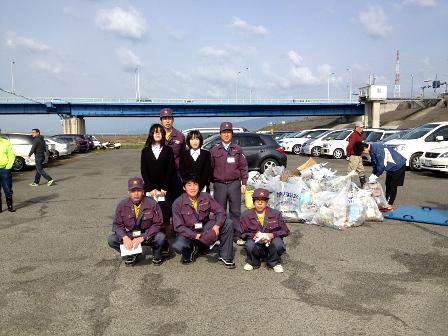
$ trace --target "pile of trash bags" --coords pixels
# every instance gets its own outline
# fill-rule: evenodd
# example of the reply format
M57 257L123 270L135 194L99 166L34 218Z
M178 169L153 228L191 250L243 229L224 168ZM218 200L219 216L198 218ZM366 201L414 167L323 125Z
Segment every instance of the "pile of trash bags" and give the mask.
M301 171L299 176L291 176L282 166L269 168L262 174L255 172L250 172L247 186L249 191L261 187L270 191L269 206L282 212L283 219L287 222L295 222L321 225L340 229L362 225L365 221L380 222L384 220L382 213L379 209L388 205L381 186L378 182L370 182L365 185L365 189L361 189L351 181L352 177L357 175L355 171L343 176L337 176L335 171L325 168L326 163L321 164L315 164Z

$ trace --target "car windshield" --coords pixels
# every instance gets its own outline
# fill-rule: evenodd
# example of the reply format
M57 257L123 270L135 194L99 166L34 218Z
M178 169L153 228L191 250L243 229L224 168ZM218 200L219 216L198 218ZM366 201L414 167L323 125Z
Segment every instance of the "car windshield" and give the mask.
M333 139L336 140L343 140L353 132L353 130L348 130L344 131L335 138Z
M375 142L379 141L384 133L382 132L373 132L369 134L365 140L367 142Z
M329 131L321 130L312 130L310 131L302 136L302 137L315 138L316 138L323 133L325 133Z
M439 126L439 124L428 124L417 127L402 137L401 139L416 139L420 138L424 136L435 128Z
M404 131L400 131L386 137L381 140L385 142L387 141L401 138L406 134L410 132L410 130L406 130Z
M333 131L329 133L324 136L324 140L333 140L337 138L342 132L343 134L343 131Z

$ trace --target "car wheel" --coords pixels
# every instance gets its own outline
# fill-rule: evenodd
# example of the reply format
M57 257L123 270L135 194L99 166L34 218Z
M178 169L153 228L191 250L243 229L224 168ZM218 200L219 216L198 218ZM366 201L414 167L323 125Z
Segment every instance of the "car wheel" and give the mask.
M263 173L269 168L278 166L279 164L275 159L269 158L264 160L263 160L260 166L260 172Z
M56 149L53 156L53 158L57 159L60 158L60 155L58 151Z
M299 144L295 145L292 148L292 152L297 155L299 155L301 150L301 145Z
M420 161L419 159L422 154L423 153L415 153L410 157L409 162L409 166L412 171L419 171L421 170Z
M333 153L333 158L337 159L341 159L344 155L344 151L343 150L338 148L339 149L335 149Z
M26 166L25 161L22 157L16 157L13 165L12 168L13 171L22 171L25 167Z
M315 157L319 157L321 154L321 147L317 146L315 148L314 146L311 150L311 155Z

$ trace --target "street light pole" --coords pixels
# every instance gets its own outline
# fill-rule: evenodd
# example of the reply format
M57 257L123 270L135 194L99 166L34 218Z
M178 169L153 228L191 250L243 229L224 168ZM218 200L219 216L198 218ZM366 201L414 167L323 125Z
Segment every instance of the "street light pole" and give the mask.
M413 74L411 74L411 99L413 96Z
M251 71L250 67L247 67L247 69L249 72L249 87L250 101L251 103L251 92L252 94L251 87Z
M238 75L242 72L237 72L236 77L236 102L238 99Z
M13 69L13 65L15 64L14 60L12 63L11 61L11 92L14 93L14 82Z
M350 89L349 96L349 101L352 102L352 73L351 69L347 69L347 71L350 71L350 84L349 91Z
M328 84L327 95L327 99L330 100L330 90L329 86L330 82L330 78L333 74L334 76L334 73L331 73L328 77Z
M135 76L136 94L136 101L140 101L140 91L139 74L139 66L138 64L135 70Z

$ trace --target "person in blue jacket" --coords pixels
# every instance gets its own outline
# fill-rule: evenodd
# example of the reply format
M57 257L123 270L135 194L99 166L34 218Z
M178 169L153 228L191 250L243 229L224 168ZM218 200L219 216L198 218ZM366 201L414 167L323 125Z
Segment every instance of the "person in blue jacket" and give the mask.
M397 187L404 185L405 174L406 170L406 158L399 154L395 149L388 147L383 144L375 143L368 144L363 142L359 142L354 145L354 153L370 154L371 160L373 167L372 174L369 178L369 182L375 181L385 170L386 172L386 178L385 185L386 185L385 196L388 201L389 207L384 211L388 212L393 211L393 206L397 193Z

